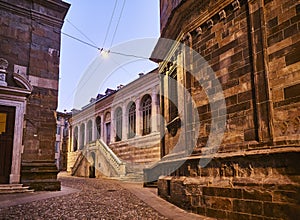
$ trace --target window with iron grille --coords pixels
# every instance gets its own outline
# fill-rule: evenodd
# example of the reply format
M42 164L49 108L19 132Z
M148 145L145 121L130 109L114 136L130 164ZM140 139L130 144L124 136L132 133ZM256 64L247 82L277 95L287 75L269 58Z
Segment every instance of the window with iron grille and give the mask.
M146 135L151 133L151 106L152 102L151 97L150 95L145 95L147 96L144 96L142 103L143 121L143 135Z
M131 138L135 136L136 132L136 107L135 103L131 103L130 108L129 106L128 117L128 138Z
M115 114L116 126L116 137L115 137L116 139L114 140L118 141L122 140L122 110L119 106L119 109L118 107Z

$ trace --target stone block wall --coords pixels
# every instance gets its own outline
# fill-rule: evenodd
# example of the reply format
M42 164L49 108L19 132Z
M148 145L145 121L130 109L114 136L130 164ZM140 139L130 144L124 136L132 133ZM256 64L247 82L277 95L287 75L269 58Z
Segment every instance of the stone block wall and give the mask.
M199 115L199 135L192 153L186 157L174 157L167 155L155 166L145 171L145 175L151 182L160 176L158 187L160 196L185 209L204 215L222 219L296 219L300 214L299 198L300 174L298 163L300 141L299 122L300 98L299 21L300 1L286 0L243 0L205 1L177 1L170 5L168 0L161 0L161 26L161 37L177 40L199 53L206 61L212 69L217 78L203 74L204 61L180 52L190 60L197 77L190 77L186 71L180 72L179 80L189 91L196 104L195 114ZM216 93L220 82L225 99L226 108L215 102L218 107L215 111L217 124L214 132L221 130L218 123L221 118L226 117L225 131L221 145L211 147L218 148L213 155L206 146L212 127L212 109L207 96ZM169 153L176 143L176 136L166 135L162 140L162 151ZM171 73L169 62L161 60L159 72L167 75ZM154 53L165 53L158 45ZM166 51L166 57L178 56L179 51L169 55ZM168 117L168 106L164 106L164 116ZM201 160L210 162L201 167ZM182 125L179 132L187 132ZM187 141L186 148L191 147ZM187 109L183 114L189 114Z
M189 160L179 168L179 173L175 173L171 176L161 177L158 182L158 194L163 198L173 203L182 208L198 214L223 219L296 219L300 212L300 186L295 184L298 178L299 169L297 166L297 159L300 154L286 153L279 153L271 155L249 155L241 157L214 158L207 167L203 168L197 167L198 160ZM249 166L252 162L253 166Z
M300 66L299 64L300 58L300 4L296 1L282 1L274 0L272 1L266 1L265 7L266 37L268 47L266 52L267 54L269 74L270 84L270 89L272 92L272 96L274 112L274 140L282 142L288 140L299 140L300 128L300 109L299 105L300 87Z
M160 149L159 145L160 137L159 133L153 133L145 136L135 137L131 139L126 140L113 143L108 146L114 151L114 152L118 157L126 163L133 163L138 165L142 165L149 166L154 163L160 160Z
M8 60L11 65L7 68L9 72L20 71L30 82L33 87L33 91L27 102L23 140L24 150L22 156L22 161L21 182L34 188L39 189L43 189L43 183L47 190L51 188L52 190L59 189L59 184L54 184L53 188L46 186L45 179L49 179L50 183L56 181L56 170L54 162L54 149L56 124L55 113L57 107L58 95L59 63L60 41L60 31L62 27L64 18L70 5L61 1L14 1L0 0L0 7L1 18L0 42L1 46L0 51L2 57ZM30 176L31 171L35 178L34 180ZM39 184L32 183L36 180ZM46 165L47 169L43 168Z

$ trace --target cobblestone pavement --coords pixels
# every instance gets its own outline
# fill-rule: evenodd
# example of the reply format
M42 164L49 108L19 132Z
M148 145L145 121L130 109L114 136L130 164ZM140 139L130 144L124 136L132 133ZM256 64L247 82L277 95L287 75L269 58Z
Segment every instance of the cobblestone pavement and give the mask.
M116 181L97 179L89 179L69 177L61 177L62 185L80 190L71 194L41 200L19 205L2 208L0 208L0 219L167 219L127 190L120 186Z

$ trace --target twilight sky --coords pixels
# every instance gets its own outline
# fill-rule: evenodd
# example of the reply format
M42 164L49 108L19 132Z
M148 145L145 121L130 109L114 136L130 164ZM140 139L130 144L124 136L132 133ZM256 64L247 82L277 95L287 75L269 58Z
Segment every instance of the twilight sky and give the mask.
M72 5L66 17L62 32L72 36L97 47L114 52L118 52L135 55L151 53L153 45L137 46L147 48L148 52L139 53L138 50L136 53L130 49L123 49L133 44L133 42L146 38L155 39L159 38L159 0L125 0L125 5L123 0L91 0L87 1L79 0L64 0ZM104 93L107 87L115 89L120 84L124 85L137 78L140 72L148 72L158 65L144 59L138 59L127 64L122 64L121 56L112 58L110 52L106 58L97 49L62 34L61 51L58 112L65 110L70 111L73 107L78 108L74 102L74 94L78 92L83 80L99 80L97 88L93 88L90 92L84 95L79 105L81 106L87 104L90 98L96 97L97 93ZM104 59L116 65L110 68L109 76L104 79L101 76L101 66L104 60L98 61L98 59ZM95 60L97 64L96 72L93 67ZM92 73L93 77L87 77L85 76ZM111 23L109 31L107 31L111 20ZM114 10L114 16L110 19ZM86 91L88 89L82 88ZM121 13L123 7L123 12Z

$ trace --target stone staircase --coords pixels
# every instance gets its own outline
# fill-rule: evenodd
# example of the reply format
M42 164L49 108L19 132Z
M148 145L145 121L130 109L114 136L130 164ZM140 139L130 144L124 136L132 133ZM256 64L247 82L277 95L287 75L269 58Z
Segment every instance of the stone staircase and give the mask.
M71 174L72 176L75 175L75 174L81 163L84 158L84 152L80 152L80 153L77 158L73 166L72 168L71 166Z
M23 186L23 184L0 184L0 194L4 194L17 193L34 192L34 190L30 189L29 190L29 186Z
M115 179L125 182L143 182L143 174L142 172L139 172L135 173L127 173L125 176L119 177L112 178Z

